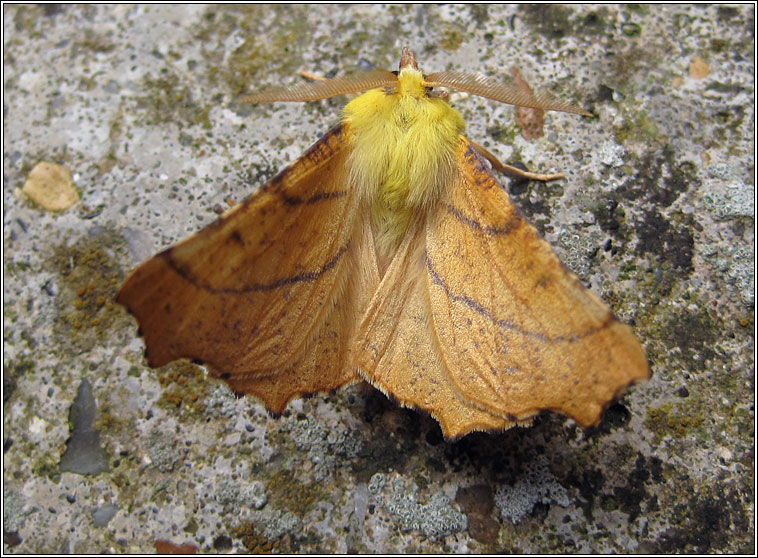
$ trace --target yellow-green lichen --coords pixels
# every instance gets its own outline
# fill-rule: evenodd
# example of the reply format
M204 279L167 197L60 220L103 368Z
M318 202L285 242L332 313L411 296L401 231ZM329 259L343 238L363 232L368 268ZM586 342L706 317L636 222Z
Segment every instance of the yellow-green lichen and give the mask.
M648 407L644 424L654 435L656 444L660 443L663 439L669 436L676 438L682 438L702 426L704 421L702 416L691 416L691 410L682 409L680 404L666 403L659 407Z
M52 256L48 262L47 268L57 271L63 288L58 296L57 307L58 312L54 327L54 331L64 347L68 347L79 353L91 349L95 344L111 338L113 323L126 314L115 304L114 297L123 279L123 273L115 258L116 253L124 248L123 238L108 229L99 229L97 233L83 237L71 246L67 246L65 242L54 248Z
M266 539L263 535L259 534L253 522L244 522L232 528L231 533L235 538L239 539L242 544L247 551L252 554L269 554L280 549L280 540L271 541Z
M34 463L32 467L32 475L36 477L45 477L57 484L60 480L60 469L58 460L47 454L42 454Z
M157 124L167 122L176 122L201 125L204 129L210 128L208 117L210 107L201 100L195 100L191 89L186 85L182 85L177 75L164 69L158 77L147 75L142 81L142 87L147 93L137 99L137 106L143 109L148 124Z
M134 419L132 415L127 415L128 418L121 416L120 411L111 401L107 400L100 405L95 426L96 430L114 437L124 433L134 432Z
M210 81L223 81L232 95L237 96L250 91L261 84L263 70L281 75L295 75L301 68L301 49L310 37L307 8L303 6L241 5L218 5L209 9L204 18L205 24L197 30L198 38L209 44L217 43L222 44L233 34L243 37L240 43L224 60L209 48L207 55L208 77ZM261 37L262 20L269 20L269 27L276 30L264 41Z
M619 143L625 144L630 141L645 143L649 143L657 139L659 135L659 128L657 123L644 111L637 111L633 114L627 115L623 122L615 127L615 134Z
M210 382L201 368L185 360L180 360L160 369L158 373L158 381L164 389L158 403L162 408L178 410L183 414L187 413L197 416L201 415L205 410L204 400L210 386Z
M459 26L448 24L441 34L440 46L447 51L455 51L462 45L464 38L464 29Z
M270 476L266 492L269 498L269 504L276 508L284 508L296 514L301 515L307 512L317 503L325 499L327 495L327 487L320 483L316 482L306 485L297 480L293 472L285 469L281 469Z

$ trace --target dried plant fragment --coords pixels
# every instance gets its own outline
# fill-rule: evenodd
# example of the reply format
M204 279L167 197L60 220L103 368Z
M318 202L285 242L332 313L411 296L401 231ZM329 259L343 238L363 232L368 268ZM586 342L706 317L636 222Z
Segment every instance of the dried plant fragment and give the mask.
M515 111L516 121L521 131L521 135L528 140L536 139L544 135L544 109L538 108L516 106ZM517 87L523 88L526 94L533 94L532 89L524 79L519 69L514 66L511 71Z
M64 211L70 207L79 200L79 194L75 186L69 169L65 166L49 162L39 162L29 174L22 190L32 201L49 211Z

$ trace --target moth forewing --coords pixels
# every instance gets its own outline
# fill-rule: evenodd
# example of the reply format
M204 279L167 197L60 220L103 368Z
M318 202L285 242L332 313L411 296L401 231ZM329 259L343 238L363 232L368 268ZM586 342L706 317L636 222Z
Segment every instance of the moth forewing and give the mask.
M431 317L441 359L458 391L488 411L499 416L521 418L547 408L570 415L583 425L595 424L607 403L628 385L649 377L646 355L629 328L618 321L608 308L579 281L561 262L533 226L523 218L481 160L470 143L461 151L460 168L464 169L427 235L427 266Z
M181 357L207 363L213 374L225 379L235 390L256 395L272 410L279 411L296 395L336 388L357 378L346 360L347 349L343 340L350 337L359 310L350 307L362 304L363 290L349 286L349 278L358 266L351 247L358 222L358 209L345 177L347 152L341 124L323 137L306 154L218 220L186 240L148 260L133 272L116 297L137 319L146 342L148 363L158 367Z

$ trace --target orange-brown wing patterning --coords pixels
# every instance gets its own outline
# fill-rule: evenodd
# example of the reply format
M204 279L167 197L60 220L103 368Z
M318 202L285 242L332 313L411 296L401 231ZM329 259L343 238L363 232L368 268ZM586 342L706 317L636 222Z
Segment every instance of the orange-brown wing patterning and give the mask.
M405 406L420 408L428 412L438 420L446 437L453 438L467 434L471 430L497 430L512 426L513 422L472 405L465 393L459 394L446 374L440 359L439 344L431 329L429 299L423 264L426 229L426 218L422 215L411 226L367 310L357 335L352 362L370 383Z
M443 368L458 391L477 406L496 415L519 420L547 408L569 415L585 427L598 422L605 407L630 384L650 377L645 353L629 327L619 322L604 303L582 285L578 278L565 267L535 229L519 213L468 141L464 139L459 152L459 175L434 220L428 223L425 262L432 327L437 340Z
M289 399L300 394L332 389L355 379L354 371L346 363L346 338L350 338L367 289L370 295L371 285L358 285L349 272L359 264L357 255L366 236L356 222L357 209L346 175L347 142L341 136L345 128L341 124L322 137L308 152L249 198L203 230L143 263L123 286L117 298L138 320L146 345L146 355L150 366L160 366L181 357L203 361L237 391L256 394L273 412L281 412ZM370 284L371 272L360 275Z
M446 437L453 438L475 430L501 429L528 421L541 410L549 409L567 414L585 426L598 422L603 410L629 383L649 377L646 355L629 328L618 321L608 308L566 269L535 229L522 218L469 142L464 137L459 154L458 174L437 211L419 217L410 229L373 298L357 333L353 361L363 376L379 389L395 397L401 404L429 411L440 423Z

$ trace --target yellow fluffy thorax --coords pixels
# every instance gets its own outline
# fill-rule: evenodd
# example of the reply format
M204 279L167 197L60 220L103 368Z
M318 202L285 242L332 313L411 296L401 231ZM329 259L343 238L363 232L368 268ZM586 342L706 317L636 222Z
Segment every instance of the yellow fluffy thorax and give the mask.
M464 127L462 116L442 99L429 96L421 71L407 67L399 72L397 87L371 90L353 100L345 107L343 120L347 126L352 149L350 163L350 178L362 201L371 208L372 225L379 255L389 256L397 246L413 216L430 208L452 181L455 165L455 156Z

